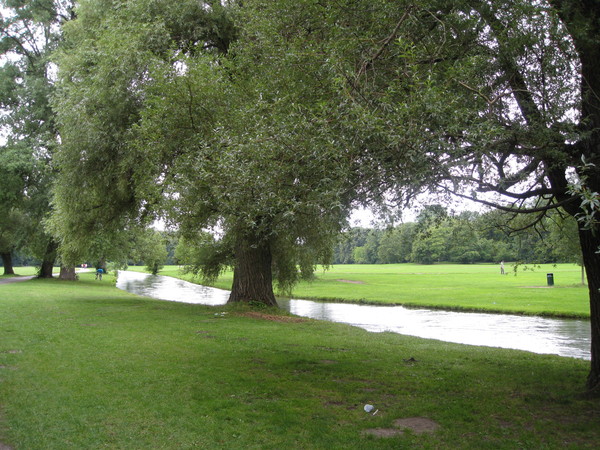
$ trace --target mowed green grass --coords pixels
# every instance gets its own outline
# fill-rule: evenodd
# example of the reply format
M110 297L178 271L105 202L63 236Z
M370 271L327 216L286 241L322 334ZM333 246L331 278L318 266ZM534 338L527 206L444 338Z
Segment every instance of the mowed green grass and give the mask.
M498 312L571 317L589 317L589 296L587 286L581 285L581 268L573 264L543 265L535 267L530 266L524 271L522 266L515 276L511 271L512 267L506 263L507 275L501 275L499 265L465 265L439 264L433 265L392 264L388 265L335 265L326 270L318 269L312 282L302 282L293 289L293 297L297 298L435 307L439 308L463 310L481 310ZM232 273L228 272L221 276L215 286L226 289L231 289ZM160 273L195 280L189 275L183 275L177 266L168 266ZM547 273L553 273L554 287L547 286Z
M345 325L290 317L277 310L252 310L237 306L211 307L147 299L117 290L109 278L96 282L92 273L81 275L81 281L34 280L0 286L0 443L16 449L175 449L198 448L238 449L367 449L418 448L434 449L595 448L600 440L600 403L582 394L589 361L509 350L467 346L385 333L371 333ZM422 417L436 422L440 428L432 434L406 433L382 439L365 433L374 429L395 430L396 419ZM363 408L366 403L376 406L377 415L367 414Z

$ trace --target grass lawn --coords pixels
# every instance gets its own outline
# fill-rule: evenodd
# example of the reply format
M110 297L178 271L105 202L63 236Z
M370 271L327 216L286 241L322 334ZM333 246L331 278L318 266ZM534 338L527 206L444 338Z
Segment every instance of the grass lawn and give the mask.
M520 269L516 276L510 272L510 265L506 265L508 275L500 275L498 265L457 265L445 264L435 265L391 264L387 265L336 265L325 271L319 270L314 281L301 283L293 290L293 297L298 298L436 307L445 309L480 310L500 312L570 317L589 317L589 296L587 286L581 285L581 267L572 264L544 265L527 270ZM214 285L226 289L231 289L232 273L227 271ZM167 266L160 274L193 279L190 275L182 275L177 266ZM554 287L547 287L547 273L554 273Z
M81 281L35 280L0 286L0 443L15 449L162 448L353 449L424 448L434 449L595 448L600 440L600 402L581 395L589 363L582 360L508 350L466 346L385 333L371 333L345 325L291 317L275 310L251 310L240 307L210 307L146 299L117 290L108 278L98 283L91 273L81 275ZM374 437L399 431L397 419L426 418L439 426L436 432L419 434L411 431L387 437ZM379 412L367 414L362 407L371 403Z

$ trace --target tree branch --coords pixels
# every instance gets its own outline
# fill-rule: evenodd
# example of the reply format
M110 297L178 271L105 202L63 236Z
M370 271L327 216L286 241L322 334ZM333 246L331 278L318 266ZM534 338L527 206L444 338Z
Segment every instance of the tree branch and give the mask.
M382 45L376 53L372 57L365 61L363 63L356 75L356 79L360 78L373 64L383 53L390 43L396 36L400 27L406 20L409 16L412 9L410 6L404 13L394 28L391 34L384 40Z
M437 184L437 188L456 197L468 200L487 206L503 211L522 214L530 214L537 213L571 205L579 200L576 196L572 196L560 201L553 203L551 202L547 205L542 207L524 208L519 207L502 205L500 203L477 198L457 192L443 185ZM530 197L525 197L517 199L523 201Z
M522 115L527 124L544 124L543 117L534 101L532 93L529 90L524 78L507 47L506 40L506 30L504 26L496 16L489 5L483 2L476 2L475 8L481 16L489 25L496 38L496 41L498 45L499 61L503 69L508 76L507 81L511 87L511 91L518 105Z

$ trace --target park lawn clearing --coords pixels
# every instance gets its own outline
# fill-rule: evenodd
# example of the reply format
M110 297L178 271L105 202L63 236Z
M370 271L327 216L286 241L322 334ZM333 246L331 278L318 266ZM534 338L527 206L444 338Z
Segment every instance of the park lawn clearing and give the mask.
M351 326L297 318L273 309L256 310L238 306L212 307L146 299L116 289L109 280L93 281L93 274L82 274L79 282L36 280L0 286L0 443L15 449L145 448L415 448L595 448L600 438L600 410L598 400L581 395L589 363L581 360L509 350L474 347L384 333L370 333ZM403 425L416 419L436 424L432 432L421 432ZM368 430L403 430L385 436ZM378 414L365 413L364 404L373 404Z
M425 307L451 310L480 311L580 318L589 318L589 294L587 286L581 284L581 268L574 264L551 264L521 267L515 276L511 271L510 265L506 263L507 275L500 275L499 265L484 264L474 265L444 264L427 265L407 264L355 265L333 265L327 270L318 270L313 281L300 283L293 289L292 298ZM188 274L183 274L177 266L168 266L160 273L197 282L202 281ZM224 289L231 289L232 273L227 271L212 285ZM553 273L554 285L548 286L547 273Z

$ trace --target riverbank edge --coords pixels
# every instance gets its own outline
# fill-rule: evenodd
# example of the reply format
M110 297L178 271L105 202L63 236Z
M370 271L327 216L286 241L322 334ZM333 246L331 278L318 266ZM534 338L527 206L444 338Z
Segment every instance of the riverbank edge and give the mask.
M563 313L547 312L533 313L533 312L518 310L505 310L489 308L475 308L469 307L440 305L430 304L404 303L398 302L386 303L365 299L350 299L319 297L303 296L302 299L320 302L355 304L378 306L400 306L411 309L428 309L455 312L487 313L494 314L512 315L564 319L590 320L590 314ZM287 296L278 295L275 297L288 300L295 298Z

